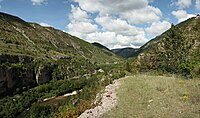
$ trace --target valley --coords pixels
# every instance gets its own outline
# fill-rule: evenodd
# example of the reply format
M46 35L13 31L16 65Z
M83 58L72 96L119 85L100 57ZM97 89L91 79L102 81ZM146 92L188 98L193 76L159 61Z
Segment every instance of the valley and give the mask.
M123 48L111 50L99 43L89 43L79 38L62 31L49 26L42 26L36 23L27 22L16 16L0 12L0 117L3 118L46 118L63 118L74 118L78 117L88 109L94 109L100 105L102 98L97 96L107 91L106 86L112 86L116 79L123 78L119 80L120 84L119 88L116 93L117 99L116 103L111 110L106 110L104 114L98 115L103 118L120 117L135 117L139 118L148 117L168 117L172 118L181 117L200 117L200 101L200 37L200 18L198 15L176 25L172 24L170 29L148 42L140 48ZM106 98L112 97L109 93Z

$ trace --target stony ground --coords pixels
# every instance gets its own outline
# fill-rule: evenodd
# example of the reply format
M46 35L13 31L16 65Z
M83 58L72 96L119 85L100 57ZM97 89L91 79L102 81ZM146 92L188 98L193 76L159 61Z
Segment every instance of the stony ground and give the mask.
M92 109L87 110L78 117L81 118L97 118L101 116L105 113L110 110L117 105L117 101L116 90L119 88L121 79L117 79L119 80L116 80L112 83L114 84L111 84L107 86L106 85L105 92L103 94L99 95L97 95L97 99L100 95L102 99L101 100L99 105Z

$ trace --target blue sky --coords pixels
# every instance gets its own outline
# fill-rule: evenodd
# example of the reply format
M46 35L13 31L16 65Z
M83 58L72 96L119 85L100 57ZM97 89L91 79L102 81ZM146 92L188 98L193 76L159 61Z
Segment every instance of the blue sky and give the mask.
M139 47L154 37L160 34L169 29L172 23L176 24L185 20L188 18L196 16L200 11L200 0L0 0L0 11L3 12L18 16L26 21L31 22L35 22L44 26L51 26L56 28L67 32L71 34L79 37L89 42L98 42L110 48L135 47Z

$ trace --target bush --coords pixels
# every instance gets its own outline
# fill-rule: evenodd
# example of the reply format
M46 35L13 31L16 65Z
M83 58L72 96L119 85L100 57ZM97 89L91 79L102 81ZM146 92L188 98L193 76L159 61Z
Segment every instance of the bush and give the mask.
M47 105L48 106L45 106L37 104L33 104L31 107L30 112L30 118L45 118L50 117L52 111L52 107Z

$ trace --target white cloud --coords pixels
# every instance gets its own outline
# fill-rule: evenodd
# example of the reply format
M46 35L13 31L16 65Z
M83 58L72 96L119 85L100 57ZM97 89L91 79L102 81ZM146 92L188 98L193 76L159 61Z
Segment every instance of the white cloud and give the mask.
M46 23L40 22L42 23L38 23L42 26L46 27L50 27L52 26Z
M125 0L127 1L119 0L73 0L78 3L80 3L78 4L82 7L81 8L87 11L92 13L99 12L100 14L104 14L111 13L120 12L129 11L135 9L140 9L146 7L148 5L148 1L146 0Z
M178 20L178 22L181 22L187 20L189 18L197 16L193 14L188 14L186 11L182 10L178 10L176 11L172 11L172 16L173 14L175 18L176 17Z
M195 5L198 10L200 10L200 0L196 0L196 5Z
M138 24L145 24L150 23L159 22L162 16L162 12L157 8L148 4L154 0L125 0L127 1L121 0L72 0L77 3L77 6L71 6L71 12L69 16L70 23L67 25L68 33L77 36L89 42L98 42L110 48L129 47L139 47L148 41L144 28L135 27ZM161 25L165 25L164 23Z
M73 5L71 5L71 14L69 16L69 20L74 21L87 21L85 22L89 21L89 17L86 11L83 11L80 7L76 7Z
M144 43L148 41L145 37L144 35L130 36L126 36L118 34L117 34L114 32L97 32L95 33L87 34L86 39L89 42L98 42L106 46L111 49L115 48L126 47L132 47L137 48L144 44Z
M77 32L86 34L98 31L98 29L97 25L89 23L90 22L72 22L74 23L69 23L68 26L69 31L72 32Z
M98 26L96 24L92 24L89 15L88 16L87 12L83 11L80 7L76 7L72 5L71 8L72 8L71 10L71 14L69 16L69 20L71 21L68 25L67 27L70 33L74 34L76 36L83 36L80 34L83 33L81 34L86 34L94 32L97 32L98 30ZM84 37L80 37L82 38Z
M107 16L103 16L105 17L97 17L95 20L96 22L102 26L104 31L110 31L115 32L119 34L130 36L136 35L144 32L143 31L141 28L136 28L136 27L129 24L124 20L122 20L118 18L114 19L114 18Z
M47 0L31 0L32 4L34 5L38 5L47 4Z
M187 8L191 6L192 4L192 0L179 0L174 4L177 6L182 9L185 8Z
M161 11L157 8L150 6L148 6L142 9L136 10L135 10L127 12L125 12L121 14L123 16L121 17L127 19L129 23L134 24L138 24L149 23L157 21L159 21L161 16L162 16L162 15Z
M105 16L108 14L111 16L115 15L119 16L123 19L129 20L128 21L129 23L134 24L142 24L142 23L158 21L159 20L161 15L162 15L161 11L157 8L148 5L149 2L152 2L152 0L125 0L127 1L121 0L73 0L78 3L79 3L79 6L86 11L92 13L99 13L100 16Z
M171 24L167 21L160 22L159 20L159 22L155 22L151 24L151 26L145 29L147 33L152 34L150 35L156 36L161 34L167 30L171 27Z

